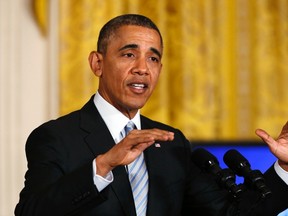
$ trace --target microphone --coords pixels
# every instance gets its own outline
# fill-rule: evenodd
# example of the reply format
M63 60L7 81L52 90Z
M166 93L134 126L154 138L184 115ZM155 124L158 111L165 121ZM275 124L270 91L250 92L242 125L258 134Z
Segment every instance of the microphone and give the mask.
M263 199L270 196L272 193L270 189L266 186L264 177L260 170L251 170L250 165L250 164L247 159L236 150L232 149L231 149L224 154L224 161L228 167L234 171L237 175L244 177L245 181L246 184L246 181L248 185L253 188L260 192L261 196Z
M225 169L221 169L221 168L218 161L216 157L206 150L202 148L198 148L193 151L192 152L192 160L200 169L204 170L209 173L216 175L216 180L220 187L226 189L231 193L232 193L233 197L238 199L243 191L243 188L235 183L235 175L233 171L227 168Z

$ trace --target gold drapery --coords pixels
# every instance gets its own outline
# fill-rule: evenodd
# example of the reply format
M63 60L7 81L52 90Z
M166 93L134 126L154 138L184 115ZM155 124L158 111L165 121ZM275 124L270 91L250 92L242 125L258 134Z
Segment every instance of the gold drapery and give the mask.
M160 81L153 95L141 112L147 116L181 129L190 140L236 140L255 139L254 130L259 127L267 129L273 136L277 136L282 126L288 118L288 91L285 91L288 80L288 0L282 0L188 0L160 0L156 1L138 0L59 0L59 26L54 26L60 30L59 36L60 50L59 56L60 114L64 114L81 107L97 89L97 79L89 69L87 58L90 51L95 49L99 30L103 24L113 17L124 13L139 13L147 16L154 20L162 32L164 40L164 47L163 70L160 77Z

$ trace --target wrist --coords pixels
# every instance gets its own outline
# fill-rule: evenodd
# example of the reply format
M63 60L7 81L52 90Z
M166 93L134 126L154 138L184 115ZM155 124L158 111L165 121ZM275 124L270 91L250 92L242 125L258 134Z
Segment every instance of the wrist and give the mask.
M104 177L113 169L106 161L105 163L105 156L103 155L98 155L96 158L95 163L96 161L96 174L101 176Z

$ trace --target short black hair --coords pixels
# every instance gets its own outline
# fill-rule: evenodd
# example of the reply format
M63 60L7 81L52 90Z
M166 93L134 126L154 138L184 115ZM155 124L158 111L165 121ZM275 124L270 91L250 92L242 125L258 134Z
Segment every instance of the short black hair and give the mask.
M116 17L112 19L105 24L100 31L97 44L97 51L101 53L105 54L107 50L108 41L110 38L120 27L128 25L133 25L140 26L156 30L158 33L160 37L161 45L163 48L163 40L160 32L158 28L154 22L152 20L145 16L137 14L125 14Z

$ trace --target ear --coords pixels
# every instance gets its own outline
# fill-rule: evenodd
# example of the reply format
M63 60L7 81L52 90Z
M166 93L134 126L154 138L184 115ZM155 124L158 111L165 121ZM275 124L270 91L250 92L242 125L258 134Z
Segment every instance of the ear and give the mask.
M89 56L88 59L90 67L94 74L99 77L102 75L102 62L103 58L102 54L99 53L95 51L92 51Z

